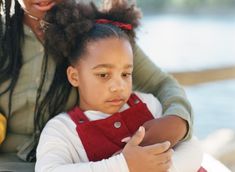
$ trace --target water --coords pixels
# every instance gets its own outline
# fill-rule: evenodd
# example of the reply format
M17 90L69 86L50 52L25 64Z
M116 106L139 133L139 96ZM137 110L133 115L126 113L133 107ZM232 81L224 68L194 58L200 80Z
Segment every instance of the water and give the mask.
M202 16L197 17L195 16L169 15L158 15L154 16L148 16L144 18L141 28L138 33L138 43L146 53L150 57L152 61L165 70L169 72L176 71L191 71L195 70L221 67L235 65L235 16L224 17ZM200 138L204 138L218 129L225 128L235 129L235 78L227 81L220 81L187 87L184 88L192 105L194 110L195 118L194 130L196 135Z
M222 81L197 85L189 87L185 87L185 90L194 110L195 119L194 122L194 130L195 134L200 138L204 138L215 131L222 128L227 128L235 130L235 78L234 80Z
M160 15L156 16L148 16L143 19L142 26L138 33L138 43L155 63L162 67L164 69L168 71L196 70L211 67L216 67L230 65L235 65L235 16L223 17L214 17L202 16L198 17L194 16L170 15Z

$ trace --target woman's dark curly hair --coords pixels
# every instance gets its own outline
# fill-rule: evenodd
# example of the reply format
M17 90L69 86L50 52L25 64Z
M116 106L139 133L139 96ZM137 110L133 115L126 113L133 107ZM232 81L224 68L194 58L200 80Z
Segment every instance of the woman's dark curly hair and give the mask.
M0 96L8 92L9 92L9 98L8 115L6 114L7 116L11 114L12 95L17 81L19 76L19 72L21 68L22 64L21 42L23 39L23 11L20 6L20 5L17 0L0 0L0 84L5 83L7 80L9 84L3 89L5 90L0 91ZM11 15L11 9L13 5L14 3L14 15Z
M95 41L106 38L115 37L126 39L133 45L135 36L135 29L139 25L139 21L141 14L134 4L129 4L125 0L121 3L114 4L113 7L105 11L99 10L93 3L87 4L81 4L83 3L76 4L72 1L67 0L66 2L54 6L45 16L45 21L49 23L45 33L45 52L52 56L57 64L55 75L50 89L38 110L36 121L37 122L41 121L41 129L43 126L43 121L48 120L63 110L72 88L67 79L66 72L67 67L77 61L86 51L86 46L88 42ZM107 19L116 22L129 24L133 27L130 30L122 29L113 24L102 24L96 23L96 19ZM49 117L44 116L46 110L49 110Z

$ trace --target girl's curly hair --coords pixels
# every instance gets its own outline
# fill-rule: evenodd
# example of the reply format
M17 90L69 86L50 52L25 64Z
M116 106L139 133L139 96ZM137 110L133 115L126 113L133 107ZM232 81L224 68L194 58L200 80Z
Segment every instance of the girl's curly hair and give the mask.
M56 61L63 61L66 57L70 63L71 63L83 53L85 52L86 42L93 40L116 36L123 38L127 38L133 45L135 36L135 29L139 24L139 20L141 16L140 10L138 10L134 4L129 4L127 0L124 0L121 4L118 0L109 10L99 10L93 3L87 4L78 3L77 5L74 1L67 1L56 6L51 10L48 13L45 17L45 20L50 23L48 28L45 34L45 46L48 52L54 57ZM117 22L129 24L133 27L129 30L122 29L112 24L102 24L96 23L96 19L105 19Z
M135 29L139 25L139 21L141 14L139 10L133 5L128 4L127 0L124 0L123 3L118 3L108 10L100 10L92 3L88 4L76 3L72 0L66 0L66 1L53 7L45 16L45 21L49 23L45 32L45 51L46 55L50 54L54 59L56 64L56 68L53 80L49 90L43 99L39 107L37 107L35 121L37 128L42 129L46 121L62 111L66 110L65 106L70 94L72 87L67 79L66 72L67 67L77 61L82 54L86 52L86 46L88 42L111 37L120 37L129 40L132 45L134 43L135 33ZM133 29L129 30L124 30L112 24L99 24L95 22L98 19L106 19L119 22L131 24ZM49 113L49 117L45 115ZM76 105L77 101L73 103ZM78 99L78 92L77 97Z

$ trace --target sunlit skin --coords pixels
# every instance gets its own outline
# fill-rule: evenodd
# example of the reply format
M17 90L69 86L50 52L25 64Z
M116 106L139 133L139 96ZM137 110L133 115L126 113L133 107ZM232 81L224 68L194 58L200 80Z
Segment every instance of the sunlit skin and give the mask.
M47 11L51 9L55 4L62 2L62 0L18 0L19 3L24 11L38 18L43 18L43 17Z
M73 86L78 88L79 92L79 99L80 103L79 105L82 110L94 110L103 112L108 114L112 114L119 111L122 106L127 102L132 91L132 82L133 60L133 55L132 48L129 42L125 39L112 37L113 38L108 38L89 42L86 48L86 53L82 55L80 60L74 65L69 67L67 71L68 78L70 82Z

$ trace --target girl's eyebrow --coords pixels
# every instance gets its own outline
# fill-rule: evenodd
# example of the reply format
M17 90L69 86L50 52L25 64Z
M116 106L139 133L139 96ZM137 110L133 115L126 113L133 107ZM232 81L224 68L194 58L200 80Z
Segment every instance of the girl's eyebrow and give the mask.
M104 68L114 68L114 65L110 64L100 64L95 66L91 69Z
M133 69L133 65L131 64L127 64L129 65L125 65L124 68L125 69Z
M91 69L104 68L115 68L115 66L111 64L100 64L95 66ZM124 66L125 69L129 68L133 68L133 64L128 64Z

